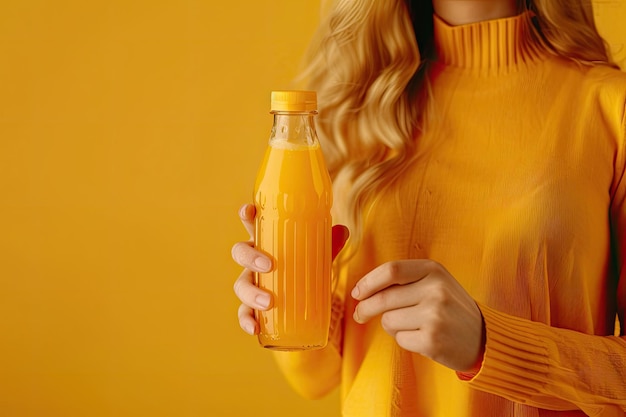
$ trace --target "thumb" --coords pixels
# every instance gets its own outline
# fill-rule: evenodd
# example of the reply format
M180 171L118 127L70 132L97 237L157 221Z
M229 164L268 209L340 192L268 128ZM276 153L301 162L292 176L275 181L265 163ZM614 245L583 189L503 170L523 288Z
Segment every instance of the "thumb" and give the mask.
M332 259L334 260L338 254L343 248L350 235L349 230L346 226L342 225L334 225L332 228Z

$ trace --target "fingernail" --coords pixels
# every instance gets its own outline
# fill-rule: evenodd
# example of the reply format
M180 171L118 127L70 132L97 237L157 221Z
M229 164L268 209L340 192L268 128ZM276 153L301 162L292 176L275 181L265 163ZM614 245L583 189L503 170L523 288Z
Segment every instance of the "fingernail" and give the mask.
M356 299L359 297L360 291L358 287L359 286L355 286L351 292L351 296Z
M240 208L239 214L241 218L245 218L246 217L246 213L247 205L246 207L245 205Z
M258 306L264 309L268 308L270 303L270 298L268 294L260 294L255 297L255 301Z
M255 266L260 270L263 271L268 271L270 270L272 265L270 260L266 258L261 257L257 257L254 261Z
M355 322L360 323L358 313L356 309L355 310L353 314L353 318Z

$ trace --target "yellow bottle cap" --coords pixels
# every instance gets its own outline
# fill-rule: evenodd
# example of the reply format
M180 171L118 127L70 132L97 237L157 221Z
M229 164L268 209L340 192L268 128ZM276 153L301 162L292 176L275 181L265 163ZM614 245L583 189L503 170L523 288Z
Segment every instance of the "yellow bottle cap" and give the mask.
M274 112L287 111L306 112L317 111L317 96L315 91L295 91L273 91L271 94L271 111Z

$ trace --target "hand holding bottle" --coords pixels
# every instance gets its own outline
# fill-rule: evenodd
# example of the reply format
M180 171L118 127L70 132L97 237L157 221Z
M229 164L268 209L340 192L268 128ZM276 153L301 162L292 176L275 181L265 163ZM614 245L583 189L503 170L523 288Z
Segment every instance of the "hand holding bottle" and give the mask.
M259 288L254 283L254 272L269 272L273 266L273 259L254 248L255 224L254 226L255 208L253 204L246 204L240 210L239 214L242 222L250 236L250 240L236 243L232 248L232 258L244 269L234 284L234 292L242 303L238 310L239 325L247 334L254 335L259 332L259 325L254 314L254 309L264 311L271 307L273 301L270 293ZM337 225L332 227L332 260L340 252L349 236L348 229L342 225Z
M256 178L253 195L254 211L245 205L240 216L253 239L254 245L237 244L233 250L233 257L246 268L234 287L243 304L239 311L242 327L250 333L258 334L259 343L266 348L285 351L319 349L327 345L331 316L331 300L332 226L331 209L333 201L332 185L316 131L314 119L317 114L317 94L313 91L291 91L271 92L271 111L273 123L265 155ZM251 319L252 308L255 319Z

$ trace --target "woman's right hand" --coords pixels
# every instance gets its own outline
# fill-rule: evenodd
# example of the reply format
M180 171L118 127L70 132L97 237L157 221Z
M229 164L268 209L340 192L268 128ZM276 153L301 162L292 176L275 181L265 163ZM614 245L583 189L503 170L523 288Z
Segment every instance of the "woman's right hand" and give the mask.
M259 327L254 315L254 310L266 310L271 308L273 300L270 293L259 288L254 283L254 272L270 272L273 267L273 260L265 254L254 248L255 224L254 219L256 214L254 205L246 204L239 211L240 218L250 237L248 241L235 243L232 248L232 258L244 269L234 284L234 292L242 303L238 310L238 317L240 326L246 333L253 335L258 333ZM334 259L344 246L349 236L347 227L340 225L334 225L332 231L332 258Z

